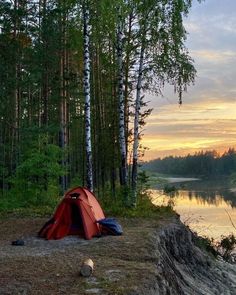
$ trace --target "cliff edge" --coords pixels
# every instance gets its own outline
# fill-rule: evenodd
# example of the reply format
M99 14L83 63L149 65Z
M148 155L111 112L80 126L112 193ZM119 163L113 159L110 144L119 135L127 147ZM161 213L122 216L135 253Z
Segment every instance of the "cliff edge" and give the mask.
M153 242L155 249L155 255L157 259L157 277L155 287L144 294L158 294L163 295L171 294L173 295L182 294L191 295L189 294L202 295L231 295L236 294L236 265L232 265L223 261L219 261L209 256L209 255L194 244L194 237L191 231L187 228L177 219L176 219L155 231Z
M151 219L129 218L118 219L124 230L124 236L107 236L86 241L75 236L67 237L61 240L48 241L37 238L36 234L46 220L42 218L11 218L0 220L0 295L14 294L53 295L63 294L74 295L98 294L103 295L213 295L236 295L236 266L222 261L215 260L194 244L194 235L182 224L177 216L167 216L161 218ZM94 262L95 269L93 275L88 278L84 278L79 275L81 263L85 258L91 258ZM24 246L11 246L11 240L22 239L26 242Z

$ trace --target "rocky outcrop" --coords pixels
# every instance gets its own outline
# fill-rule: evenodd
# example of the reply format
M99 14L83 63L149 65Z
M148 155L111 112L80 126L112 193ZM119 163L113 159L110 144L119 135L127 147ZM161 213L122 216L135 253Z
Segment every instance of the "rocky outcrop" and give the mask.
M157 268L156 279L152 286L149 286L148 290L142 290L141 294L152 295L203 295L236 295L236 265L232 265L223 261L219 261L215 260L194 244L194 237L191 231L187 228L176 218L176 221L168 224L157 231L156 232L153 238L153 245L155 249L154 254L157 260L156 265Z
M103 295L214 295L236 295L236 265L231 265L225 262L215 260L194 244L195 238L191 231L182 224L178 217L169 214L162 217L157 215L156 218L127 218L119 219L124 229L124 236L106 236L89 240L80 239L76 236L67 237L63 239L49 241L37 238L35 234L46 220L41 218L9 218L1 221L0 234L0 295L7 295L11 294L42 295L63 294L90 295L96 294ZM82 262L89 257L94 261L94 271L91 277L84 277L79 274ZM11 241L21 238L26 243L19 247L12 246Z

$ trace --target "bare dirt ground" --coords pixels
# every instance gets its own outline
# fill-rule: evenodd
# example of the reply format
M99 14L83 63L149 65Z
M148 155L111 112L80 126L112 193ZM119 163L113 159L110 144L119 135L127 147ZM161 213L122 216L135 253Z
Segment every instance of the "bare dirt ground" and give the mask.
M61 294L75 295L76 294L100 294L105 295L110 294L114 295L123 294L136 294L138 289L149 284L150 280L155 280L156 268L151 254L152 250L152 245L149 238L160 222L147 220L123 219L118 221L123 225L124 235L120 236L107 236L86 241L75 236L71 236L60 240L47 241L42 239L37 238L37 233L47 219L41 218L8 218L0 221L0 294L5 295L30 294L35 295L48 294L52 295ZM79 272L82 261L87 258L91 258L94 262L95 268L93 275L89 278L84 278L79 275ZM26 242L24 246L12 246L11 242L18 239L22 239Z
M225 262L213 259L209 254L196 246L194 242L194 235L182 224L177 216L173 216L160 219L119 219L125 234L121 236L105 236L87 241L74 236L67 237L63 239L48 241L37 238L37 233L47 219L40 218L9 218L0 220L0 295L55 295L59 294L78 295L96 294L103 295L230 295L236 295L236 265L231 265ZM82 262L89 257L94 261L95 267L93 275L88 278L81 277L79 273ZM12 246L11 241L22 238L25 242L25 246Z

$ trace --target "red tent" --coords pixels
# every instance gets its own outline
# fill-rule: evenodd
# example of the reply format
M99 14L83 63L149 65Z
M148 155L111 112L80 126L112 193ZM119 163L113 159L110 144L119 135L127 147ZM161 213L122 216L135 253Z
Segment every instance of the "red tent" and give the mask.
M93 194L88 189L81 187L76 187L67 192L59 205L56 210L53 217L46 223L40 231L39 234L40 237L48 239L59 239L64 237L67 235L78 235L87 239L91 239L93 236L97 236L101 234L100 225L96 221L105 218L103 211L101 207Z

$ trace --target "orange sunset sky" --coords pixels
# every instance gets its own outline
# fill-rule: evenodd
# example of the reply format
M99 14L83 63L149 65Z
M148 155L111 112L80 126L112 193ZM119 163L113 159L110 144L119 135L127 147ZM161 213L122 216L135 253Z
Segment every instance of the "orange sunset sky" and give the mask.
M185 26L189 34L186 44L192 57L193 57L197 71L197 77L194 85L189 88L187 93L184 94L182 107L178 107L178 98L168 86L163 93L163 97L159 97L155 95L146 94L146 100L150 101L149 106L154 110L147 120L147 124L145 127L142 144L150 149L145 154L144 160L148 160L169 155L183 155L201 150L215 149L220 152L231 147L236 147L236 12L236 0L208 0L199 4L196 0L187 19L185 19Z

